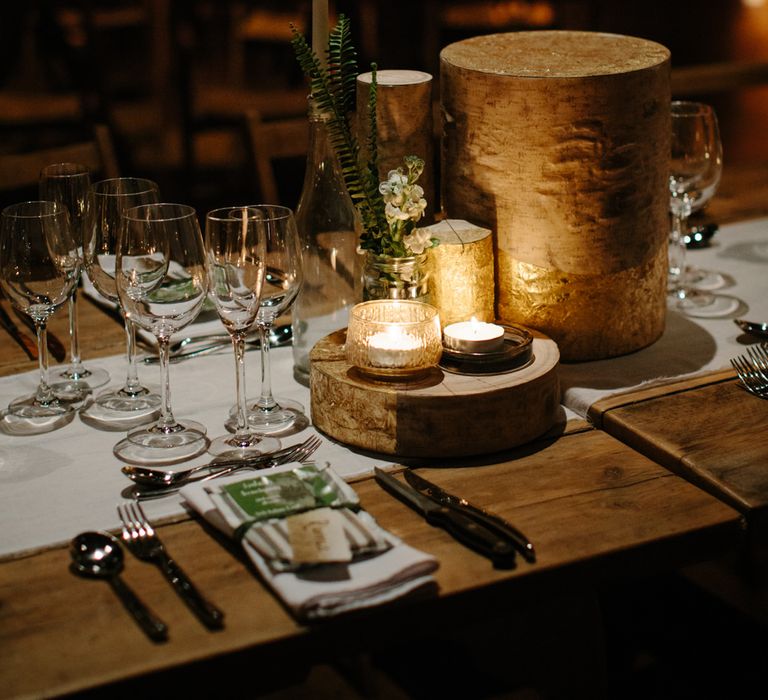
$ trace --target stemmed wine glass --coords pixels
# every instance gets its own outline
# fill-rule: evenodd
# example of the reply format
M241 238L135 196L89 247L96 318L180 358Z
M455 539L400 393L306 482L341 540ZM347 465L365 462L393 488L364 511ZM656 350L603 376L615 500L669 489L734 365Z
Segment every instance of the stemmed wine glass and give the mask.
M208 451L214 454L235 453L256 454L275 451L281 446L279 440L264 437L249 428L245 390L245 338L259 312L266 266L266 238L263 209L243 207L228 207L210 211L206 218L205 242L209 282L209 295L224 326L231 336L235 355L237 407L235 432L213 440Z
M55 395L48 382L48 360L46 338L46 325L49 318L70 297L80 276L80 257L71 233L68 212L60 203L47 201L32 201L11 205L2 211L0 230L0 285L12 304L32 318L36 326L40 377L37 389L33 395L18 398L9 403L8 412L32 429L49 430L67 422L73 414L72 406Z
M119 302L115 276L115 264L122 213L130 207L158 202L158 187L154 182L141 178L123 177L103 180L93 184L90 191L88 219L84 239L84 261L89 278L98 292L112 302ZM134 326L122 310L125 321L128 366L125 384L120 388L103 392L95 398L95 404L109 414L128 416L140 420L153 418L161 402L160 396L141 385L138 376L135 354L136 339Z
M303 280L299 239L293 212L290 208L274 205L255 205L250 208L258 212L264 232L266 247L266 268L264 286L256 322L260 338L261 370L261 392L258 399L248 402L248 421L260 433L277 433L292 429L303 416L303 407L296 402L283 398L275 399L272 392L268 334L276 319L290 308L299 292Z
M79 164L66 162L49 165L42 169L39 179L39 192L41 200L60 202L68 210L72 235L82 262L82 249L88 206L88 195L90 187L90 173L87 167ZM94 389L109 382L109 373L102 368L82 365L78 332L77 297L77 285L68 301L70 344L70 364L52 377L54 390L68 396L73 388L77 391L80 384L85 384L88 389Z
M208 291L205 250L195 210L184 204L157 203L134 207L124 211L118 243L116 265L116 286L121 305L128 319L156 337L158 343L161 374L161 416L156 422L130 430L126 439L117 444L114 451L118 457L136 461L179 461L196 456L207 449L206 429L202 424L189 420L175 420L171 406L169 375L169 345L171 335L189 325L199 314Z
M689 310L713 304L715 296L708 292L689 287L686 269L686 251L685 238L688 228L688 218L692 211L701 207L713 196L719 183L722 170L722 148L716 116L711 106L699 102L673 101L671 107L671 166L669 179L670 209L672 216L672 227L669 243L669 272L668 289L677 299L678 308Z

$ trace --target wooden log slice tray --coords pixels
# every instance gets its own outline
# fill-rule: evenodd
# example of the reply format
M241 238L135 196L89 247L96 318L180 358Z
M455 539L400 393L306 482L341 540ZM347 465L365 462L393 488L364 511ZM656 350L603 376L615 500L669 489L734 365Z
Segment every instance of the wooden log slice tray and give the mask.
M560 404L558 375L559 351L555 341L534 330L532 361L512 371L478 376L452 373L435 368L423 379L408 383L374 382L365 378L346 361L344 349L346 329L342 329L319 341L312 350L310 382L312 423L317 429L342 443L369 451L404 457L437 458L470 456L498 452L529 442L549 430L557 419Z

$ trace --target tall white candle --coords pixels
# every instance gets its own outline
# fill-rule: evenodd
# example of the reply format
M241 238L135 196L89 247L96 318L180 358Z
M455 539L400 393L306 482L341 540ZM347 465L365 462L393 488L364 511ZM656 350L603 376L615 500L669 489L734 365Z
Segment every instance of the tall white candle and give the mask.
M327 50L329 30L328 25L328 0L313 0L312 9L312 48L319 58L324 67L327 63L326 50Z

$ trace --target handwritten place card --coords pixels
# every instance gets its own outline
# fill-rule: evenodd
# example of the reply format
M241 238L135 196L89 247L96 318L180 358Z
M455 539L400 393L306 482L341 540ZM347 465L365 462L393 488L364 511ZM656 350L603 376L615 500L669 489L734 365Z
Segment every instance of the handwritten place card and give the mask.
M286 521L289 542L292 550L292 563L297 564L307 564L348 562L352 560L352 551L344 529L344 519L340 512L330 508L320 508L288 517Z

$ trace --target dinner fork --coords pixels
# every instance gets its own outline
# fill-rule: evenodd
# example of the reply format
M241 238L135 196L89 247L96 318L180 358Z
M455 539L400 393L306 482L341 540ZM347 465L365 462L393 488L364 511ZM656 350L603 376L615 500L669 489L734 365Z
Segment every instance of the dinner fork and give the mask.
M731 364L736 371L738 377L743 387L750 393L761 398L768 398L768 374L765 373L768 368L768 362L764 363L762 370L760 366L761 360L752 358L751 353L749 358L743 354L731 359Z
M152 527L139 503L130 503L117 505L118 514L123 524L122 538L127 548L138 558L156 564L184 601L197 616L204 625L210 629L219 629L223 627L224 614L200 594L183 571L168 554L162 542Z
M132 495L136 501L153 499L175 493L185 485L199 481L203 481L227 475L239 470L252 468L259 469L266 469L293 462L304 462L315 452L323 442L318 436L312 436L306 440L290 449L273 454L271 458L261 462L260 458L248 460L239 460L227 467L208 474L190 476L166 488L154 488L142 491L135 486Z

